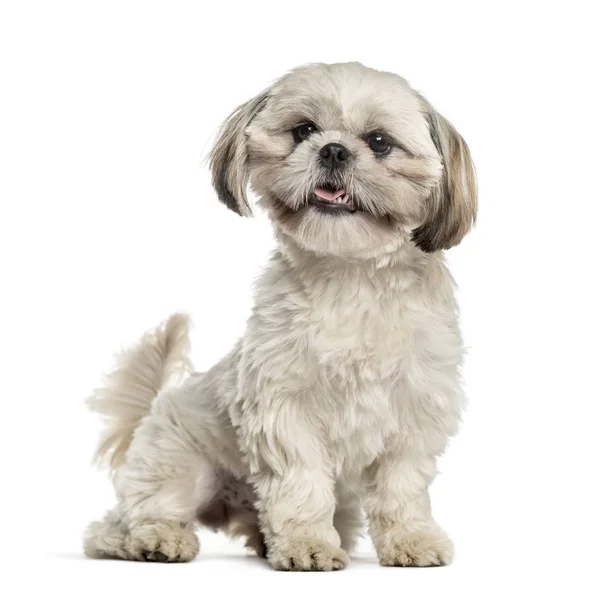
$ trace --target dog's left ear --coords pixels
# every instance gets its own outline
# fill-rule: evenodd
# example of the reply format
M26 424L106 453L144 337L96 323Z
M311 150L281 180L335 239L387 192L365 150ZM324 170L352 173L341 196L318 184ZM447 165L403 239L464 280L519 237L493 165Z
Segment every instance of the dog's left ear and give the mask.
M247 143L246 130L254 118L266 105L269 93L266 91L240 106L230 115L220 128L217 139L209 157L209 163L212 174L212 183L217 193L219 200L236 213L243 216L250 216L252 212L246 197L247 186L249 181Z
M474 166L472 162L469 149L464 140L452 125L432 108L428 109L427 117L431 136L442 161L443 173L439 186L433 190L426 219L422 225L413 232L412 239L426 253L450 248L458 244L474 224L477 210L477 186Z

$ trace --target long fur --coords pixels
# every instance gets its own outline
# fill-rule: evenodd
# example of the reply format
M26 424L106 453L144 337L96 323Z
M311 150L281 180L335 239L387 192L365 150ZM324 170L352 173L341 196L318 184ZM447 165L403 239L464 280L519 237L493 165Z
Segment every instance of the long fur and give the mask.
M135 431L142 419L150 413L152 402L163 387L180 382L191 369L189 358L189 318L183 314L174 314L154 331L146 333L137 344L121 353L115 370L105 378L103 387L94 391L87 401L89 408L105 418L106 428L95 452L95 459L98 464L107 463L113 470L122 463Z
M116 371L90 403L108 419L108 428L97 453L113 465L117 504L102 521L89 525L83 545L88 556L157 561L189 561L199 552L194 527L198 524L246 538L246 544L280 570L332 570L344 568L365 519L381 564L393 566L440 566L452 561L453 545L432 516L428 489L436 473L436 460L457 428L465 401L460 380L462 345L452 279L440 250L458 243L475 220L476 194L471 160L465 142L402 78L354 64L306 66L285 76L263 94L240 107L223 126L212 155L213 182L221 200L239 214L250 214L244 188L249 180L273 222L279 245L256 285L255 304L244 335L227 356L205 373L192 373L182 384L171 382L187 369L187 319L175 316L123 356ZM309 198L324 183L342 186L362 210L338 215L320 211ZM319 160L319 149L328 142L344 143L350 155L344 170L333 173ZM364 138L375 126L399 140L386 156L374 156ZM307 119L314 123L314 135L297 143L291 129Z

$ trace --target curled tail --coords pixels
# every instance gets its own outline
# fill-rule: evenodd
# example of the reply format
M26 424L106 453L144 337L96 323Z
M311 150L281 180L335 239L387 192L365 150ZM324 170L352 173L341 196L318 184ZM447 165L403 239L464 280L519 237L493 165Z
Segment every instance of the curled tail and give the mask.
M146 333L137 344L121 353L115 370L105 377L105 386L95 391L87 400L89 407L103 416L106 422L106 427L96 451L95 458L98 463L108 463L113 470L123 462L135 431L141 421L150 411L152 402L161 389L182 378L191 370L189 355L189 318L182 314L175 314L154 330Z

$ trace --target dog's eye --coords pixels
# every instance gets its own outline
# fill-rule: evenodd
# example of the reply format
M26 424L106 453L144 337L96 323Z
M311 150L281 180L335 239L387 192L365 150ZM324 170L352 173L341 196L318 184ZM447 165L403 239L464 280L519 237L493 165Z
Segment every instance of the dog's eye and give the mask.
M305 123L298 126L292 130L293 137L296 143L300 143L308 138L318 130L316 126L311 123Z
M366 141L373 152L377 154L382 155L388 153L391 149L391 143L384 134L380 133L371 133L366 139Z

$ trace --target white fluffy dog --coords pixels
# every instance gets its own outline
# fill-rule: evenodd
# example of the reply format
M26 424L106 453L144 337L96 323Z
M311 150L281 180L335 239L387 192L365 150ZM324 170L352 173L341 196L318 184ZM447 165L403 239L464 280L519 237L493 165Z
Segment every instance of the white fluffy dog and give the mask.
M211 156L213 182L220 200L242 216L251 213L245 194L249 183L272 220L279 245L257 285L255 305L245 333L229 355L206 373L187 373L187 318L177 314L123 356L118 368L91 400L91 407L106 416L108 427L97 454L111 460L118 502L102 521L91 524L84 539L88 556L154 561L189 561L198 553L197 523L247 537L247 543L279 570L332 570L344 568L364 515L381 564L393 566L447 565L452 559L452 543L431 516L428 489L449 436L456 432L464 401L459 374L462 352L452 280L440 251L456 245L472 226L476 211L476 184L468 148L456 130L400 77L352 63L302 67L284 76L263 93L238 108L223 125Z

